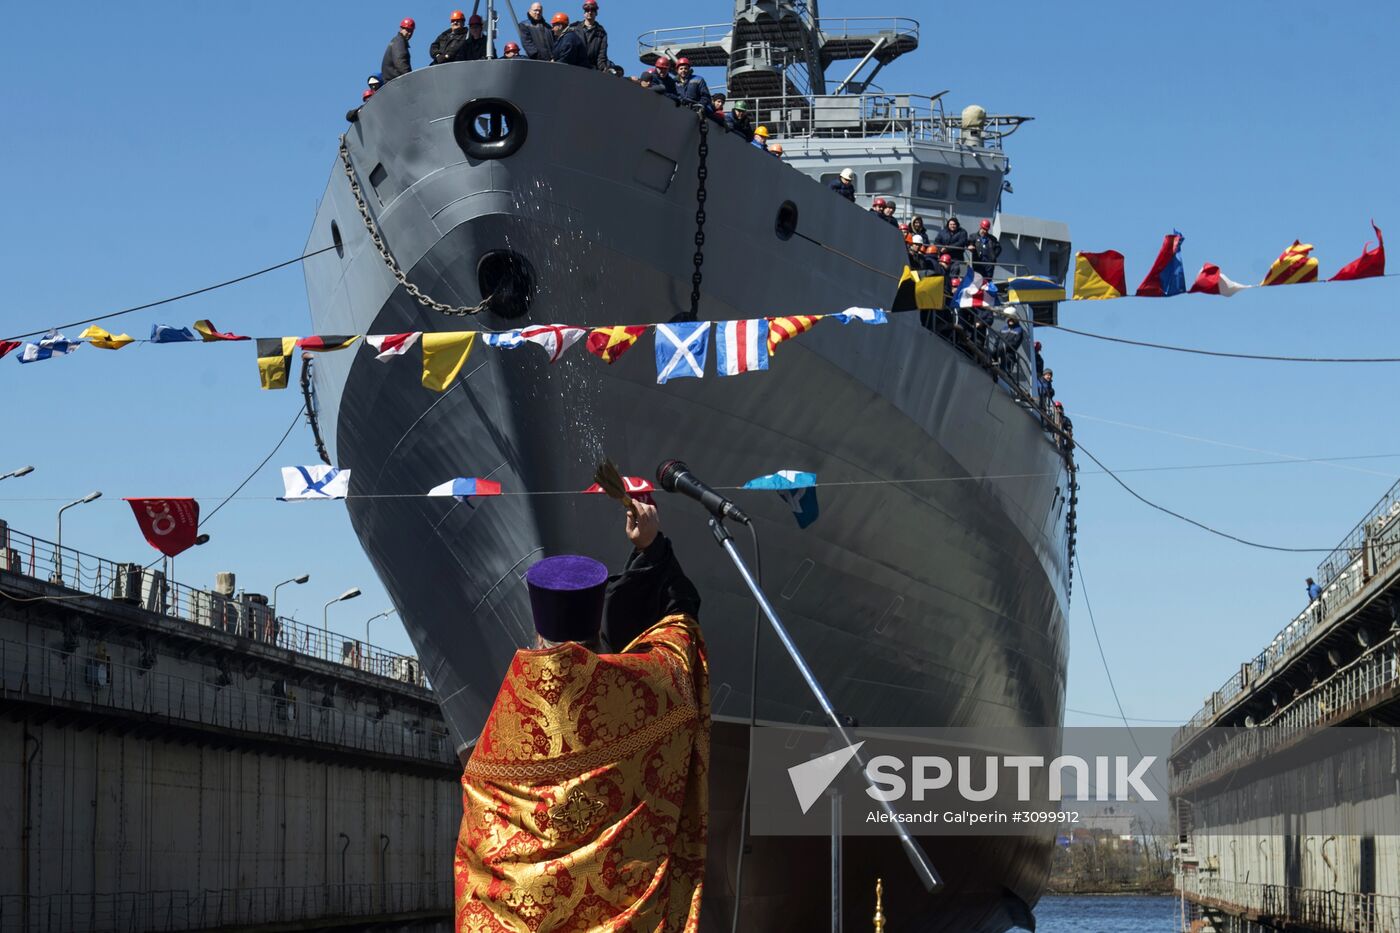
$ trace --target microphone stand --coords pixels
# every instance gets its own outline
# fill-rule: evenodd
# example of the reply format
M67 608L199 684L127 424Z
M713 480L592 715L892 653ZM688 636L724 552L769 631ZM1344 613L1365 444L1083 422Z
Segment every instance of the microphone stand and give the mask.
M717 542L729 556L783 646L841 740L849 747L856 744L849 734L827 695L766 596L738 552L731 535L720 519L712 517L709 521L709 526ZM927 892L931 893L942 884L942 879L928 859L927 854L909 833L889 801L877 797L896 832L914 871ZM868 787L874 789L874 784L866 769L866 763L859 751L853 756Z

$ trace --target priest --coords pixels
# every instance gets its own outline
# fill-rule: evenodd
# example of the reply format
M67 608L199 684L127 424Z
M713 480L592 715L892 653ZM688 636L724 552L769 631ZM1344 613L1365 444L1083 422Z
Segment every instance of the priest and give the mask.
M609 579L604 565L583 556L557 556L540 560L525 573L537 635L535 648L517 651L462 776L464 815L455 856L455 912L457 933L611 933L615 931L674 933L698 930L707 837L709 709L705 648L697 622L699 598L660 531L655 506L638 500L630 505L625 529L634 549L622 573Z

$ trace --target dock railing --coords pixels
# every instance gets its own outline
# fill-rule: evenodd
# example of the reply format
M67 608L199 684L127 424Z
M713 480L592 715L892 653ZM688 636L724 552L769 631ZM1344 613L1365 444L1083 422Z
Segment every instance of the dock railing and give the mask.
M1391 565L1400 555L1400 482L1396 482L1316 568L1314 580L1322 590L1321 597L1311 603L1278 632L1266 648L1253 658L1243 663L1235 673L1207 698L1201 709L1179 730L1173 740L1174 751L1214 722L1217 716L1253 684L1292 658L1335 611L1352 599L1377 573Z
M397 653L337 633L276 614L263 597L248 593L224 594L168 580L160 561L148 566L102 558L17 531L0 520L0 569L48 582L77 592L136 605L155 613L325 661L346 665L370 674L421 687L429 686L418 658Z
M1177 874L1177 889L1193 901L1220 907L1229 912L1247 913L1265 919L1286 919L1291 926L1342 933L1400 933L1400 896L1335 891L1236 881L1216 877L1213 873L1186 872Z

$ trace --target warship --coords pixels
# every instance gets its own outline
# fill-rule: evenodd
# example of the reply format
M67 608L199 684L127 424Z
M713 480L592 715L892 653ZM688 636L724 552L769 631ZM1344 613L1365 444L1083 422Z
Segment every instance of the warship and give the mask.
M356 534L396 604L465 761L513 652L534 639L524 570L546 554L583 553L618 567L626 554L620 510L603 496L578 496L605 455L636 476L675 456L718 486L789 468L819 475L820 519L803 529L777 494L734 492L758 529L763 584L837 708L864 726L1061 726L1073 541L1073 468L1035 406L911 314L892 314L886 327L821 325L778 348L766 373L657 383L649 339L609 366L579 348L554 363L536 349L478 348L448 392L425 390L417 366L381 364L369 351L319 355L306 390L329 462L353 471L347 508ZM937 229L955 213L970 230L986 218L1004 246L996 277L1035 273L1063 281L1071 249L1065 224L1004 212L1010 166L1003 141L1029 118L943 110L942 96L884 92L873 81L887 63L918 48L919 24L910 18L821 18L816 0L736 0L730 23L648 32L637 40L640 61L684 55L699 69L725 67L729 105L743 99L785 153L778 159L692 110L613 73L519 59L438 64L392 80L368 101L346 131L309 235L310 248L335 247L305 261L306 286L316 333L373 334L565 324L589 327L686 319L724 320L890 306L908 257L904 237L865 208L879 195ZM817 706L773 637L754 650L754 604L696 505L663 502L663 526L703 597L714 715L711 832L704 929L730 930L751 723L821 725ZM922 839L945 883L927 896L892 838L846 840L848 920L867 922L876 872L882 875L891 931L1028 929L1051 863L1048 840L1011 837ZM740 930L814 930L829 925L827 852L811 840L754 836L745 843ZM517 495L461 501L422 495L455 476L492 478ZM847 166L857 174L854 204L827 185ZM1055 303L1020 307L1027 324L1054 320ZM1032 394L1030 338L1014 371Z

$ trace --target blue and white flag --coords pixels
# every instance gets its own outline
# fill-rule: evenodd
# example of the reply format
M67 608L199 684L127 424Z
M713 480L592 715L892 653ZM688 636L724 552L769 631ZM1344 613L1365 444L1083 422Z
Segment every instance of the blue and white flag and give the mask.
M200 339L188 328L182 328L171 325L159 324L152 324L150 343L196 342Z
M744 489L765 489L777 491L792 511L799 527L804 529L817 520L819 513L816 484L817 480L815 473L790 470L783 470L752 479L744 484Z
M481 332L481 339L489 346L506 349L512 349L520 346L527 342L523 336L521 329L516 329L497 333Z
M31 343L25 343L17 359L22 364L46 360L54 356L66 355L75 351L80 344L69 340L54 330L50 330L37 344Z
M717 371L720 376L736 375L740 373L768 369L768 356L767 343L769 324L767 318L746 320L728 321L720 323L716 339Z
M851 307L842 312L829 315L843 324L847 324L857 321L872 325L886 324L888 319L885 311L881 309L859 308Z
M325 465L281 467L285 491L284 496L278 498L282 501L322 499L344 499L347 495L351 471Z
M655 326L655 349L657 372L657 384L663 384L672 378L689 377L703 378L707 352L711 321L659 324Z

